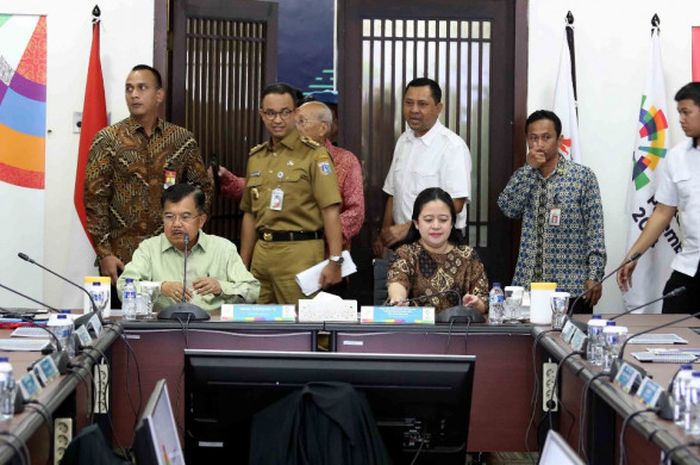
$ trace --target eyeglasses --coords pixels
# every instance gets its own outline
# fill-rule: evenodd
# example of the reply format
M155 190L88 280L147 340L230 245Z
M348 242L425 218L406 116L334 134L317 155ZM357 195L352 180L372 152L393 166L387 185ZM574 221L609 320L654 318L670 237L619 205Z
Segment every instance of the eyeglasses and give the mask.
M275 120L277 116L284 120L288 119L295 111L286 108L279 111L269 110L261 110L262 115L268 120L271 121Z
M300 118L295 121L295 125L302 127L306 127L313 124L322 122L323 121L317 119L313 120L311 120L304 118Z
M201 215L193 215L189 213L185 213L181 215L178 215L170 213L165 213L162 217L164 223L169 224L173 223L179 219L183 223L188 224Z

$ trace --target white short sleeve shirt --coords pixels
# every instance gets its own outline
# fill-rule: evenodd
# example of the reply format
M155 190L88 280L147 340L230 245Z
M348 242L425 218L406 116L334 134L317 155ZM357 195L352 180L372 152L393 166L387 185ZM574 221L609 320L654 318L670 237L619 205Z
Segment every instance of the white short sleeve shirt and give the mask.
M674 147L668 154L664 163L659 167L659 181L654 198L660 203L677 208L680 213L680 223L682 234L682 251L676 255L671 265L673 269L689 276L695 276L700 260L700 150L692 146L692 140L688 139Z
M399 138L396 144L391 165L383 187L384 192L394 197L393 210L393 218L395 225L411 221L414 200L421 191L430 187L440 187L454 198L466 198L465 207L458 213L456 227L460 229L466 228L466 210L471 190L471 155L465 141L438 121L423 137L415 137L413 130L407 129Z

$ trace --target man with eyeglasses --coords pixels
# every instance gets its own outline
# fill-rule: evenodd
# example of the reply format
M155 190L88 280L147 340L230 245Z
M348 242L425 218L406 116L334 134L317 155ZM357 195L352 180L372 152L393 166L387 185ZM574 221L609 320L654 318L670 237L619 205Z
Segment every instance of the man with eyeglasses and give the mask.
M112 277L112 284L116 283L118 274L131 259L134 251L142 240L160 233L162 229L159 201L164 189L176 183L185 182L200 186L206 196L207 205L212 195L212 185L201 158L199 147L191 132L157 117L158 107L165 97L160 73L148 65L137 65L130 71L125 84L125 96L130 115L129 117L98 132L93 140L88 159L84 187L84 201L87 219L87 227L97 254L101 275Z
M239 207L244 213L241 230L241 258L261 284L259 303L296 304L298 300L305 297L295 280L296 274L324 260L324 236L329 250L329 262L322 271L319 283L323 289L341 281L342 239L339 211L341 200L337 183L335 169L327 151L311 139L300 136L295 127L294 115L296 106L295 91L287 84L277 83L267 86L262 93L260 116L270 135L270 140L251 149L246 174L247 184Z
M136 281L160 281L160 296L155 303L156 309L163 309L173 303L181 301L184 292L185 299L207 311L219 309L223 303L255 302L259 294L260 284L245 267L233 243L224 238L204 233L202 229L207 220L204 192L188 184L177 184L165 190L161 198L163 227L164 233L141 242L117 282L120 297L128 277ZM186 288L183 289L183 280L185 244L185 235L189 237L187 247L187 267Z
M498 206L508 218L522 218L522 224L519 255L513 280L513 285L528 286L532 282L557 282L557 287L571 294L572 300L586 292L573 311L577 313L590 313L603 293L599 281L603 277L606 259L601 198L596 176L590 168L568 160L560 155L559 148L562 141L561 122L555 113L545 110L539 110L532 113L525 122L528 148L525 165L515 171L498 199Z

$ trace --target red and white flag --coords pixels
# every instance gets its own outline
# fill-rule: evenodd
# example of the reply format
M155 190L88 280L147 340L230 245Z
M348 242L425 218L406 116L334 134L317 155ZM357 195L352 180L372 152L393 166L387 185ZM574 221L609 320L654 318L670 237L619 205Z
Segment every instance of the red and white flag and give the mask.
M74 193L74 204L85 234L89 241L91 240L87 230L87 224L84 200L84 183L90 146L97 132L107 126L107 116L105 95L100 57L100 40L99 21L94 21L92 29L92 42L89 60L81 127Z
M557 79L555 87L553 109L562 122L562 141L560 147L560 153L568 159L578 163L582 163L582 158L578 128L577 105L573 77L575 71L572 64L573 48L573 29L572 25L567 25L561 50L559 68ZM567 35L571 37L570 41Z

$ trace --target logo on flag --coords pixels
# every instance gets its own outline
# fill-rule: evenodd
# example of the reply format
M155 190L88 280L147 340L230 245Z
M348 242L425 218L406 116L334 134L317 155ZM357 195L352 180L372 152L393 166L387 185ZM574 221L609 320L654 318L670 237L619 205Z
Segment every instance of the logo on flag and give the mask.
M636 190L638 191L648 185L651 181L648 173L655 171L658 165L660 160L664 158L667 152L666 143L668 124L663 109L650 105L645 94L642 98L639 121L641 125L639 131L640 145L638 145L637 150L640 155L634 165L633 172L633 182Z

